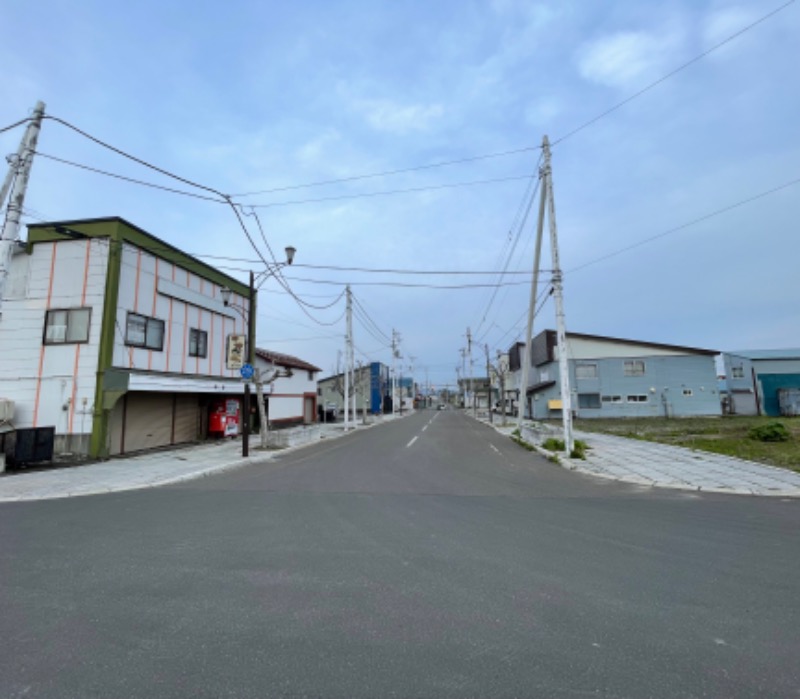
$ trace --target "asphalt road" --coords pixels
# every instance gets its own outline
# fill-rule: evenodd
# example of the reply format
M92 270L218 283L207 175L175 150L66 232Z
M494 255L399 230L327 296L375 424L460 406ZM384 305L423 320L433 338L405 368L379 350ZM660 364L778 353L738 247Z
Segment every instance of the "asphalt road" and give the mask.
M0 698L99 697L370 697L800 697L800 503L766 498L703 495L637 488L562 470L460 413L425 412L280 457L276 461L168 488L63 500L0 505Z

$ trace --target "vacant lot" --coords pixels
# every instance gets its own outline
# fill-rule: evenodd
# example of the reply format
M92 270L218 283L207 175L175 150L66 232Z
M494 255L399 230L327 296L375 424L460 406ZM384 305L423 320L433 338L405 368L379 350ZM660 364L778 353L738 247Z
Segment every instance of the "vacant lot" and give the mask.
M800 417L785 418L728 416L701 418L645 418L576 420L575 429L605 433L680 446L732 456L791 469L800 472ZM749 437L750 428L780 421L790 433L790 440L782 442L763 442Z

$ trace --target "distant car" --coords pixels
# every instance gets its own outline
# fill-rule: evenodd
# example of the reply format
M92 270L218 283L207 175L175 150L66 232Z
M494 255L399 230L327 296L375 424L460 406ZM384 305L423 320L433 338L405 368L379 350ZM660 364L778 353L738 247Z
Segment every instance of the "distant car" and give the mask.
M442 410L446 409L446 406L443 404L439 404L437 408L438 410Z

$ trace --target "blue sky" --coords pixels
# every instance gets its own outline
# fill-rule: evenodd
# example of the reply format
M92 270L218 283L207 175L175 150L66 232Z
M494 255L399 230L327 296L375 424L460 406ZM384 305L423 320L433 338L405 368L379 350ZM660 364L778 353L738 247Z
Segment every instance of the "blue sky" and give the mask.
M40 98L49 112L132 154L191 180L234 194L305 185L537 147L546 133L554 142L783 4L776 2L589 0L534 3L515 0L408 2L73 2L8 0L0 6L0 25L6 29L0 51L0 127L21 119ZM800 178L799 4L795 3L553 147L553 173L568 330L717 349L799 347L800 341L798 234L800 183L606 259L588 263ZM295 245L298 265L454 271L499 271L517 234L516 217L539 159L536 149L464 163L235 198L243 204L255 204L272 248ZM312 305L327 305L351 282L356 297L385 335L400 331L405 367L416 357L417 377L437 385L453 381L467 327L492 354L520 338L529 292L525 275L509 275L490 306L492 289L428 289L375 283L451 285L493 283L498 275L394 275L298 267L286 273L296 294ZM154 190L37 158L26 205L28 222L119 215L188 252L251 259L214 262L241 279L257 258L228 207ZM343 303L307 314L270 279L260 298L258 345L300 356L330 372L343 345ZM40 152L166 186L181 186L96 146L54 122L44 123ZM357 359L390 361L389 349L356 320ZM530 217L509 260L509 271L530 270L534 222ZM16 149L20 129L0 135L4 155ZM537 316L536 329L555 326L551 302ZM450 187L444 185L486 180L504 181Z

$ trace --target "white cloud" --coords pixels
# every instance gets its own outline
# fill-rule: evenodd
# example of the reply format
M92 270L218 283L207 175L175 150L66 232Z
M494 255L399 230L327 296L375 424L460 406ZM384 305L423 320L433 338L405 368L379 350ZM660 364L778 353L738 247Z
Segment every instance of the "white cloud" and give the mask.
M676 64L675 55L681 41L677 33L661 35L645 31L615 33L584 44L578 54L578 68L583 79L616 88L628 88L641 85L665 69L671 63Z
M709 14L705 20L703 30L704 47L708 49L751 24L757 17L757 13L748 8L740 7L728 7Z
M384 99L382 100L361 100L359 106L370 126L379 131L395 133L402 133L427 130L444 115L444 110L441 104L400 104Z

